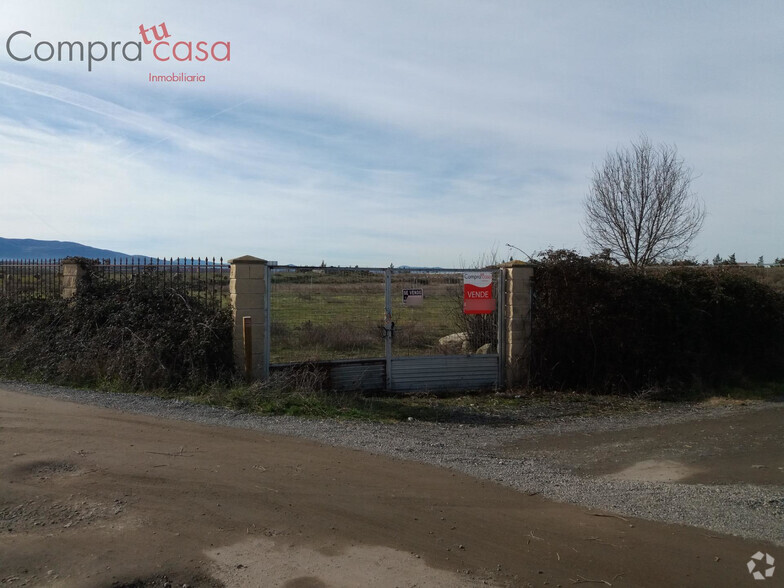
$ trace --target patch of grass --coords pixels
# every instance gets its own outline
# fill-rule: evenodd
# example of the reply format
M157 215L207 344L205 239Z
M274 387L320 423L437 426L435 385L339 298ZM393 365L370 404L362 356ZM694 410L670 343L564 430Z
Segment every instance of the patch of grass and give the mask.
M714 391L703 392L699 399L706 404L715 405L730 406L740 404L745 404L751 401L784 402L784 382L769 382L751 385L724 387Z
M660 406L662 402L640 397L636 398L594 395L572 392L554 392L523 390L496 392L489 391L470 393L367 394L357 391L331 391L325 387L326 377L313 366L304 366L297 369L274 372L269 381L246 384L238 382L229 385L213 384L189 400L260 414L324 418L355 419L382 422L416 421L495 425L529 424L566 416L594 416L652 410Z

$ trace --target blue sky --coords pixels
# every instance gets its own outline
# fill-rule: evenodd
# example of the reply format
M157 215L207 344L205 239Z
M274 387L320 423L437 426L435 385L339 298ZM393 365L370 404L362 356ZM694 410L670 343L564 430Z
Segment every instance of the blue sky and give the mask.
M507 258L509 242L529 253L552 246L587 250L579 223L593 168L610 152L645 133L654 143L674 144L695 173L693 188L709 212L690 254L699 260L732 253L741 261L784 257L782 190L784 183L784 4L773 2L440 1L350 1L140 2L2 0L0 18L0 237L71 240L135 254L182 256L251 254L285 263L463 265L494 251ZM6 39L17 30L29 31L32 38L16 37L11 48L21 57L42 41L142 41L137 28L165 22L172 41L231 42L231 61L159 62L145 45L142 61L87 62L13 61L6 52ZM153 83L148 76L173 73L206 76L204 83Z

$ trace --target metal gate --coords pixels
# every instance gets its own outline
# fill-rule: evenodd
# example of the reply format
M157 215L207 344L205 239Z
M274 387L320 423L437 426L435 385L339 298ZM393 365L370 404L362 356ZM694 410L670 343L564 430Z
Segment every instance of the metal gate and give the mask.
M503 317L497 309L488 314L470 315L463 314L463 270L434 268L344 268L275 266L270 269L268 316L271 371L286 369L317 369L326 374L329 388L340 389L402 391L495 388L503 384L502 362L498 360L503 341L498 335ZM502 273L496 270L481 270L492 274L495 299L503 290Z

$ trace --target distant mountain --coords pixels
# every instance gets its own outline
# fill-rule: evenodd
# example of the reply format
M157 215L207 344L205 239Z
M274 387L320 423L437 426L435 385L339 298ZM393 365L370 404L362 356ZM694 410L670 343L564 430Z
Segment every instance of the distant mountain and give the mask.
M92 247L73 242L49 241L30 239L8 239L0 237L0 259L56 259L68 257L84 257L94 259L121 257L133 257L124 253Z

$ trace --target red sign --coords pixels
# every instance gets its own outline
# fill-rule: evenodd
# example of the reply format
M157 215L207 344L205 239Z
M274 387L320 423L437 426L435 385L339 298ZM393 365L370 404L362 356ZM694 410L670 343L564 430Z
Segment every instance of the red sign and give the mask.
M496 302L493 297L492 286L493 273L489 272L469 272L464 274L464 314L490 314L496 310Z

